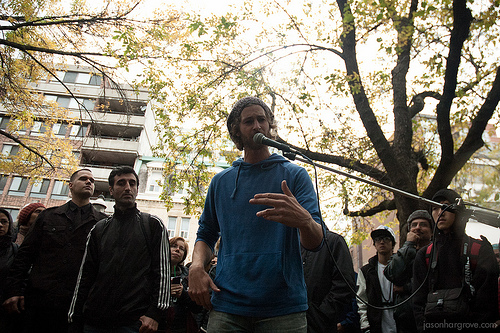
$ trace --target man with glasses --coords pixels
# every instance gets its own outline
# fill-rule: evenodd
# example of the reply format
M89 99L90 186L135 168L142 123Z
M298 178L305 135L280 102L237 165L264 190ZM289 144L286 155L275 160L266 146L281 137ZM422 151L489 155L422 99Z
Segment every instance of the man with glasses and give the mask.
M390 306L394 305L393 284L383 274L385 268L393 252L396 242L396 238L392 229L386 226L381 225L371 232L371 234L377 254L369 259L368 263L359 270L357 283L358 287L358 310L360 317L360 325L363 332L367 332L376 333L380 332L387 333L396 333L396 323L393 315L394 309L383 310L374 308L365 304L365 302L378 307Z
M114 168L108 178L110 193L115 200L114 214L109 218L99 221L90 233L68 317L71 324L71 331L91 333L118 332L136 332L147 333L157 331L159 323L163 321L169 304L170 290L170 251L168 233L163 223L158 217L141 212L137 209L135 200L138 192L139 179L134 169L128 166Z
M408 298L412 291L412 286L411 281L413 273L413 265L416 254L419 249L430 244L433 230L433 219L427 210L415 210L407 219L408 232L405 244L393 255L384 271L384 275L394 284L394 291L396 295L396 304L400 304ZM394 315L399 333L417 332L417 328L415 320L411 301L407 301L396 309Z

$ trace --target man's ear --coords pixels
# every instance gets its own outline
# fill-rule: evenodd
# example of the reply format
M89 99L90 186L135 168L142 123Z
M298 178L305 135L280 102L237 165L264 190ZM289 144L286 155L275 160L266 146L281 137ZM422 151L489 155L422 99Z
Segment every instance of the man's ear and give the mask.
M113 187L111 186L109 186L109 190L111 197L113 194Z

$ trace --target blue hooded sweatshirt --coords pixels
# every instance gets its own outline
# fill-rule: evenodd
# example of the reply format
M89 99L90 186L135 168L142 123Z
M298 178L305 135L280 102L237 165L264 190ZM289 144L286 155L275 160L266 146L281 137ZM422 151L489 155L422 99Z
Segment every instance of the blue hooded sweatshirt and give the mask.
M217 311L245 316L264 317L272 317L295 313L307 310L307 298L301 260L299 230L295 228L288 227L280 223L257 217L255 213L270 207L250 204L249 200L257 193L282 193L281 186L282 180L286 180L289 188L298 201L312 216L315 221L320 220L315 191L310 178L305 169L290 162L281 156L274 154L265 160L254 164L246 163L240 158L229 168L214 176L209 188L203 213L200 218L196 241L202 241L212 248L221 235L216 274L214 282L222 291L212 293L212 306Z

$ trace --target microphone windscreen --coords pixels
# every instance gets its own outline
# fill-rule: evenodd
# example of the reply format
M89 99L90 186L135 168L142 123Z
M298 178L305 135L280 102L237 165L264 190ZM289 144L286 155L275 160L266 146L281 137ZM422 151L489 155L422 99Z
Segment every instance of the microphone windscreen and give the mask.
M253 141L256 143L262 144L263 140L266 137L261 133L256 133L253 138Z

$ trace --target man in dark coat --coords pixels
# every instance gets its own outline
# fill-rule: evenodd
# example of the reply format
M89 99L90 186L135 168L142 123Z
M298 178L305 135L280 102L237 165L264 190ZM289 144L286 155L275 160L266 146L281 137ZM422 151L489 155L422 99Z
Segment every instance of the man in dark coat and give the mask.
M113 169L108 178L110 194L115 198L114 214L96 224L89 236L83 261L68 316L71 326L71 332L132 332L149 333L158 331L158 325L164 321L170 295L170 250L167 230L162 221L156 216L140 212L137 208L136 199L138 192L139 181L137 173L130 166L121 166Z
M381 307L388 307L394 305L393 284L382 274L393 252L396 241L396 237L392 229L382 225L371 232L371 234L377 254L368 260L368 264L364 265L359 271L357 281L358 289L357 293L358 297L358 311L360 315L360 325L363 332L380 333L396 333L396 323L394 319L394 309L381 309ZM369 306L365 303L368 303L374 306Z
M72 174L69 183L69 187L71 194L71 200L61 206L49 208L40 213L32 228L26 236L10 269L7 281L6 300L3 305L10 313L19 313L26 310L26 325L23 332L67 332L67 315L77 278L84 251L88 233L97 221L107 216L95 210L90 203L90 198L94 191L94 179L91 171L87 169L81 169ZM27 279L28 283L25 291L23 288Z
M354 296L355 282L355 275L351 257L346 243L343 237L326 229L326 242L320 251L313 252L301 247L305 281L307 289L308 301L309 308L306 313L307 319L308 333L312 333L337 332L337 325L345 315L345 309L351 305Z
M412 285L411 281L413 274L413 266L415 257L418 250L431 242L433 226L433 221L431 216L427 210L415 210L407 219L408 230L406 243L392 256L384 271L384 274L388 280L394 283L394 291L396 295L396 304L402 304L396 308L394 316L396 321L399 333L415 333L417 330L413 312L413 308L411 300L406 301L411 294L412 290Z

